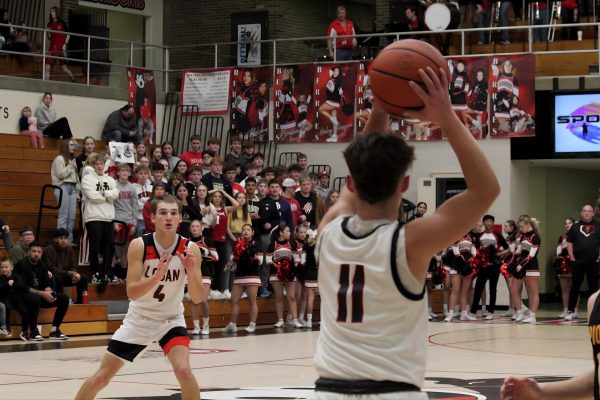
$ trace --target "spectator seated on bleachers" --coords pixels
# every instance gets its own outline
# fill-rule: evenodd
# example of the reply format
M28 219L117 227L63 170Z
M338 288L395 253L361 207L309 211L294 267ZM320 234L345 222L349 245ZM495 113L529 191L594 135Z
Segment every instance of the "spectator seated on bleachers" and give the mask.
M106 142L114 141L121 142L132 142L137 145L141 140L141 136L138 134L135 119L135 112L133 107L131 104L127 104L120 109L109 114L102 132L102 140Z
M42 132L38 130L37 125L37 118L31 115L32 113L30 107L27 106L22 109L22 114L19 120L19 129L21 134L25 135L30 136L31 144L32 148L44 148L44 143L43 136Z
M21 277L24 283L29 289L25 296L27 302L39 308L57 308L54 315L51 331L49 338L60 340L65 340L69 338L60 331L60 326L67 312L69 305L69 297L63 293L53 291L51 285L50 274L46 266L42 261L43 248L38 241L31 242L25 258L15 265L15 273ZM29 332L29 339L36 341L44 340L37 328ZM35 313L35 318L37 322L37 313Z
M9 256L13 264L16 265L20 260L24 258L29 248L30 243L35 240L33 229L30 225L25 225L21 227L19 232L20 236L20 240L15 243L11 248L9 252Z
M65 139L73 137L68 121L65 117L57 119L56 111L50 108L54 96L49 92L45 92L43 98L42 103L37 108L34 114L37 119L37 126L38 130L42 131L44 136L48 136L52 138L63 138Z
M30 290L24 283L21 277L13 273L14 266L9 257L3 257L0 261L0 302L4 305L6 318L6 336L11 336L10 320L11 312L13 309L18 311L20 315L22 328L20 338L27 341L28 330L30 327L32 331L36 329L37 319L32 317L34 313L29 312L29 308L27 303L25 303L25 294Z
M5 249L7 253L11 249L12 245L12 238L10 232L10 228L0 217L0 231L1 231Z
M65 228L61 228L56 231L54 241L43 250L42 261L51 273L54 284L55 291L59 293L64 293L64 287L77 286L77 304L87 304L87 292L88 280L86 276L80 274L76 271L78 265L77 256L71 245L69 238L69 233Z

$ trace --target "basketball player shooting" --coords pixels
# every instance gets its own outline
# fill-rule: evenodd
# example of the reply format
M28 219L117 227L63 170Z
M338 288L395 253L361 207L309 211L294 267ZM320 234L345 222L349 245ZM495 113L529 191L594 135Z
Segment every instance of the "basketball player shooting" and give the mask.
M408 189L409 178L406 174L414 158L413 149L398 136L386 134L389 124L389 117L376 96L371 116L363 133L358 134L343 153L350 172L339 201L326 215L320 226L317 248L322 325L314 362L320 378L316 381L316 395L320 399L427 399L426 393L420 391L424 384L427 344L426 304L424 297L427 268L433 255L465 234L490 207L500 190L496 176L478 144L453 111L449 100L447 70L428 67L417 72L423 86L411 81L410 87L425 105L422 109L403 112L406 117L436 123L441 127L461 166L468 190L449 199L430 216L418 219L404 226L396 221L403 193Z
M97 372L85 381L76 396L76 400L94 399L98 392L103 389L123 366L125 361L132 362L140 356L152 342L157 341L171 364L181 387L181 399L200 399L200 392L198 384L191 370L189 360L189 337L187 333L182 301L187 275L188 290L193 302L198 304L203 298L202 276L200 266L201 255L197 245L176 233L181 219L182 204L174 197L168 194L162 198L153 200L151 204L152 220L156 226L156 232L131 241L128 253L127 294L130 301L129 308L123 323L110 340L107 351Z

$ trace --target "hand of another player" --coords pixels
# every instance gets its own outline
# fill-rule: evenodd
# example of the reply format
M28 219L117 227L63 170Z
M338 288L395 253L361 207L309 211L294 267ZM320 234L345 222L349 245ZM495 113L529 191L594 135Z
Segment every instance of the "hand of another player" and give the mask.
M535 400L542 399L542 390L538 383L534 379L530 378L509 377L505 379L500 391L501 400Z
M52 303L57 300L56 299L52 294L51 292L44 291L40 291L40 297L41 297L49 303Z
M184 267L188 275L189 276L193 271L196 266L196 258L192 251L188 249L188 250L184 251L184 253L177 252L176 255L179 259L181 263Z
M168 267L173 257L174 256L166 254L161 255L156 271L152 277L156 282L160 282L164 277L168 271Z
M448 92L448 78L445 71L441 68L435 72L430 66L425 69L420 69L419 74L423 83L425 88L413 81L409 82L409 84L415 93L424 102L424 107L419 110L407 110L403 115L409 118L432 122L438 124L450 118L456 118L455 114L451 107L451 104Z

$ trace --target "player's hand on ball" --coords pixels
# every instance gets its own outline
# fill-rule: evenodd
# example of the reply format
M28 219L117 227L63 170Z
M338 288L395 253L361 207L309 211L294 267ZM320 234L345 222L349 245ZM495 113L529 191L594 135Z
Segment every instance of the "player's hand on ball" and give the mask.
M183 254L179 252L176 253L176 255L179 259L181 263L184 267L188 275L192 272L196 265L196 258L192 251L190 250L186 250Z
M504 379L504 382L502 386L500 395L502 400L541 400L543 394L540 386L533 378L525 378L509 377Z
M170 263L173 256L166 253L164 253L160 258L156 271L153 276L154 279L158 282L162 280L166 274L168 270L169 263Z
M453 116L448 90L448 78L445 71L441 68L435 71L430 66L425 69L420 69L419 74L425 86L425 89L414 81L408 82L415 93L424 102L424 107L419 110L406 110L404 116L410 118L439 123L450 116Z

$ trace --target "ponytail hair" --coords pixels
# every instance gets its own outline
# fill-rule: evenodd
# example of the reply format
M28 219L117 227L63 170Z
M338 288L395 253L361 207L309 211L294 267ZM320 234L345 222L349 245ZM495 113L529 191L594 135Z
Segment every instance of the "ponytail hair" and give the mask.
M280 233L288 226L284 223L280 223L271 231L270 238L271 242L276 242L279 238Z
M540 223L536 218L527 216L523 216L519 221L528 224L532 227L532 229L536 235L540 236L539 229L539 225Z

